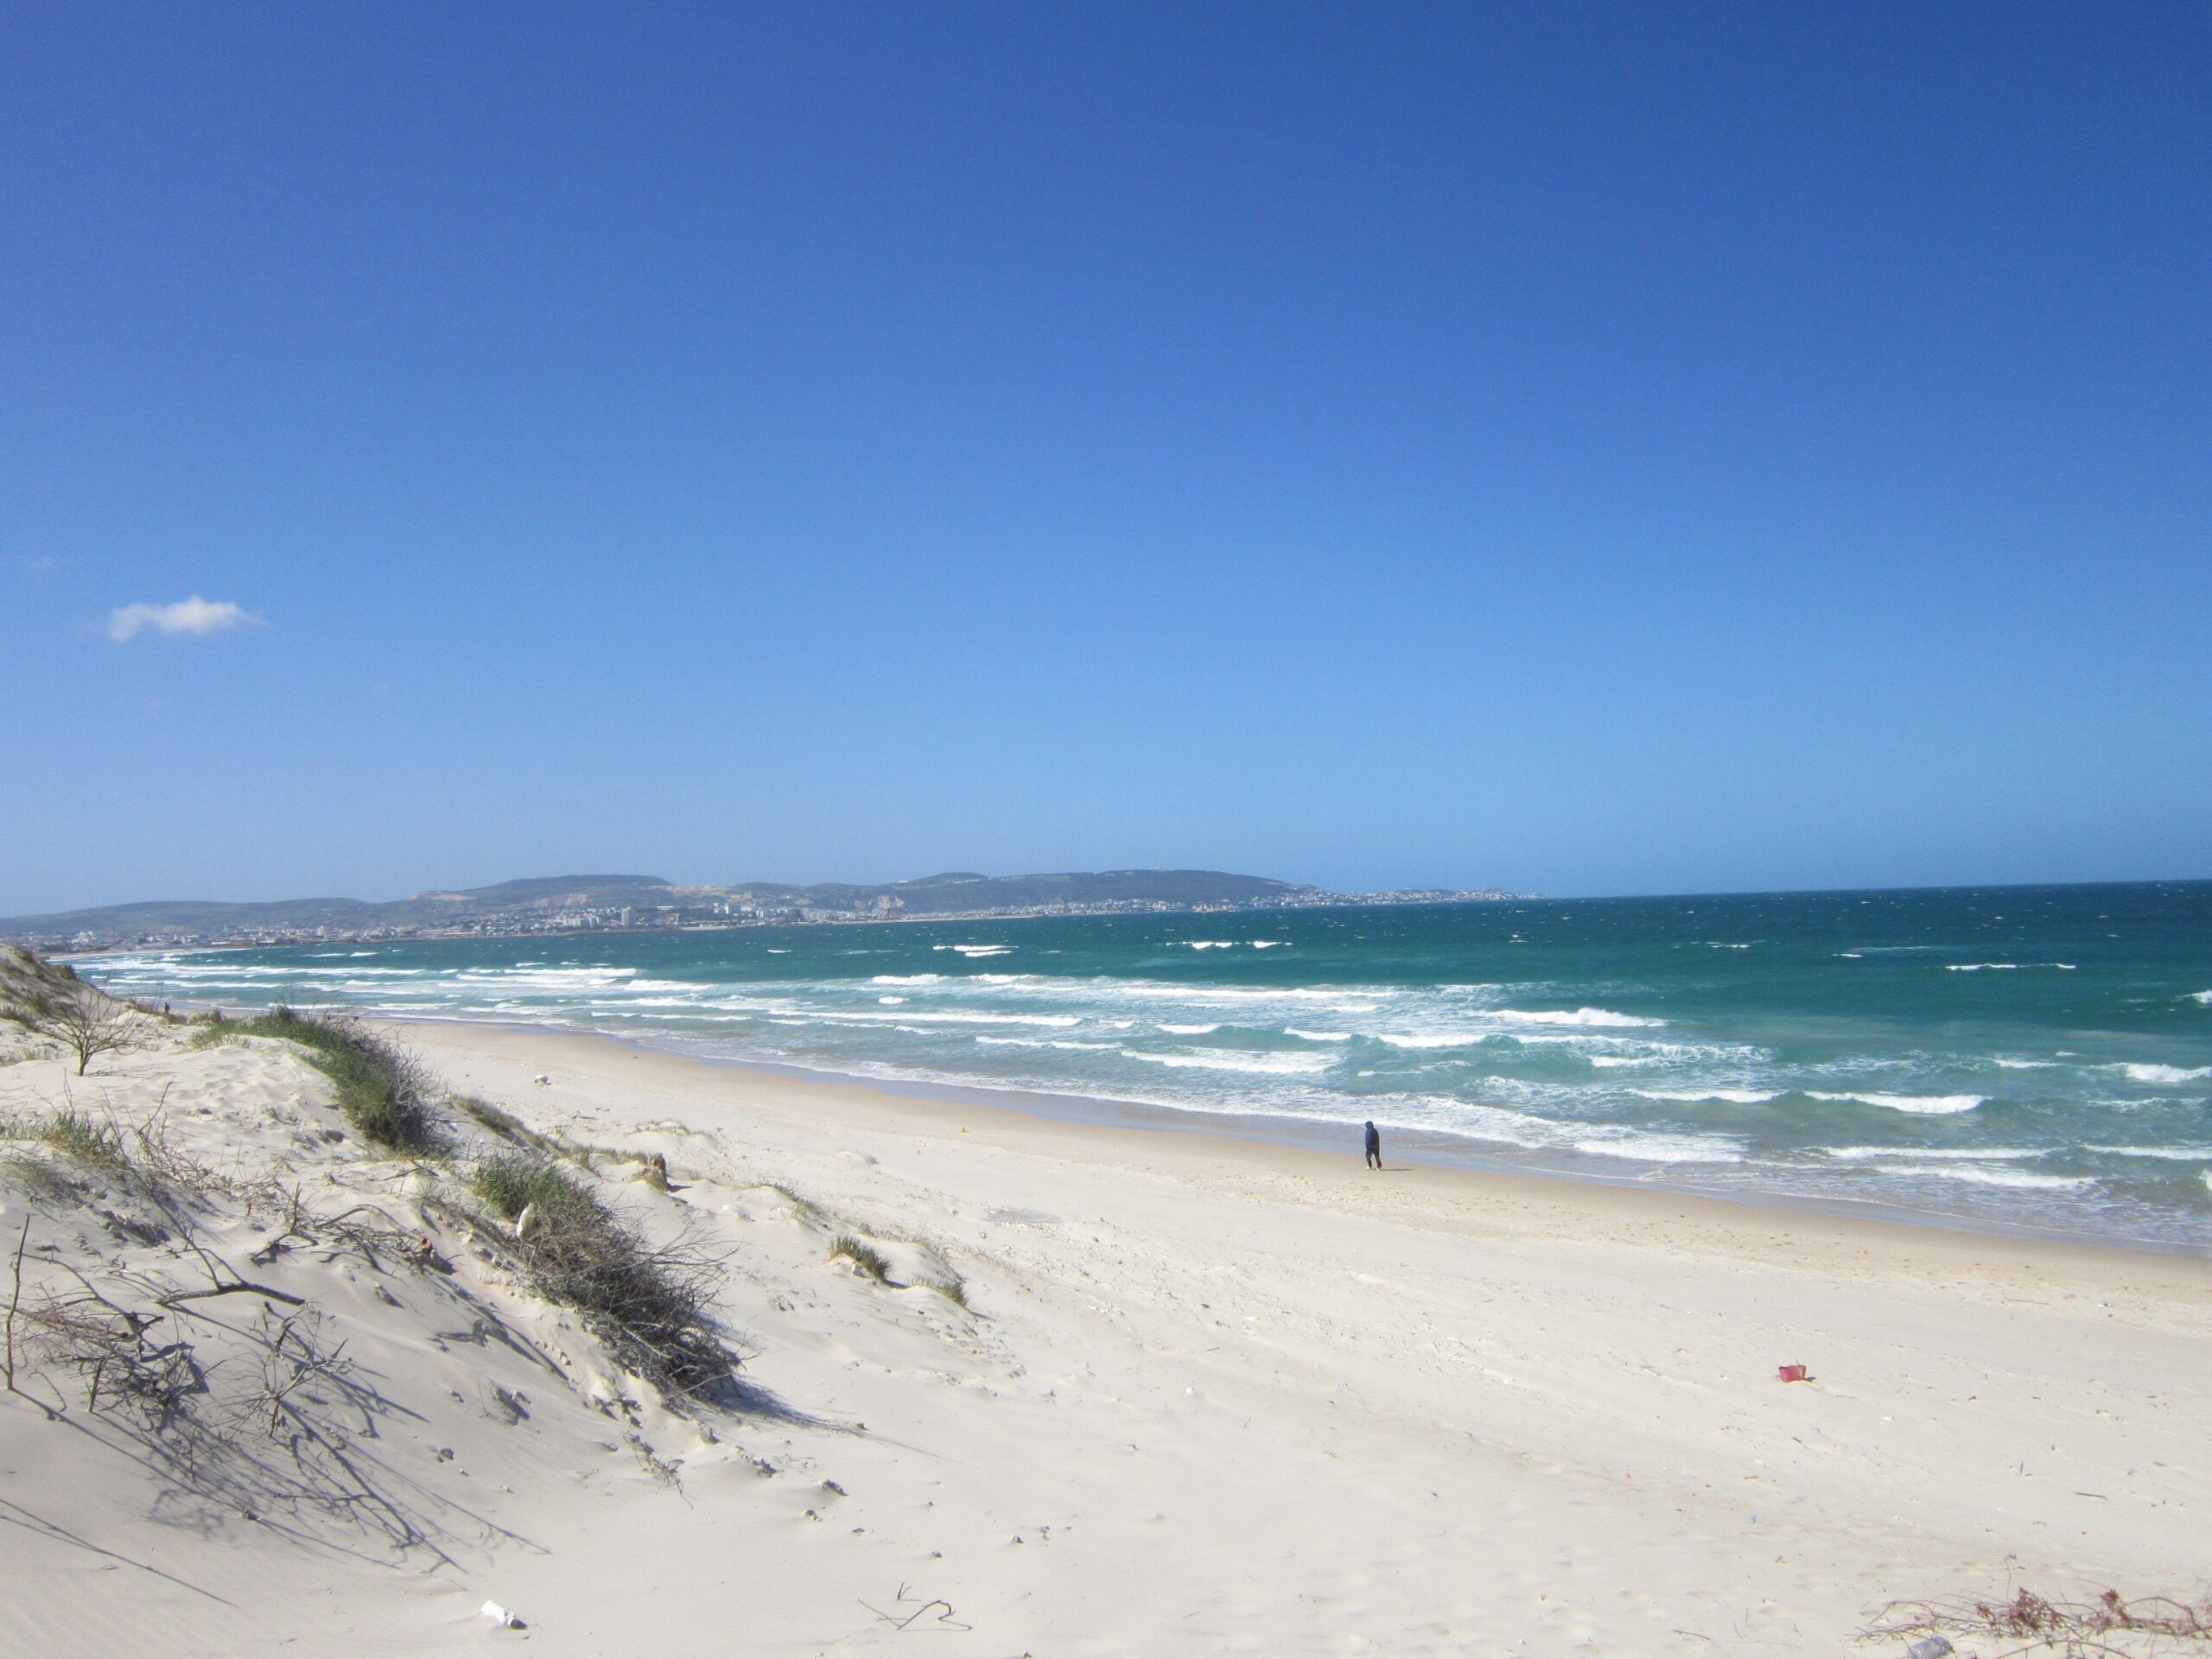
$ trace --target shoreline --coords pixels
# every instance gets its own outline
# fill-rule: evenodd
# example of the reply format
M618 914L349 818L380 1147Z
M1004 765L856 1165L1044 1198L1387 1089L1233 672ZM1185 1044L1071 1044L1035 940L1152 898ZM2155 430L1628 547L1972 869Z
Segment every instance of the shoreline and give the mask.
M818 1113L867 1132L969 1133L980 1122L990 1125L989 1141L1077 1160L1170 1168L1185 1165L1289 1174L1306 1180L1357 1180L1359 1163L1350 1126L1331 1126L1335 1150L1312 1138L1236 1134L1198 1111L1090 1097L877 1078L784 1064L682 1052L613 1033L456 1019L374 1020L417 1049L495 1052L532 1044L560 1047L619 1068L626 1059L693 1075L686 1094L750 1112L770 1102L810 1122ZM1770 1195L1712 1192L1656 1180L1482 1164L1426 1162L1402 1156L1403 1131L1385 1141L1387 1172L1422 1194L1440 1212L1544 1210L1609 1230L1671 1218L1691 1219L1713 1235L1870 1249L1887 1240L1883 1254L1980 1259L1997 1249L2102 1262L2193 1267L2203 1288L2212 1288L2212 1255L2123 1239L1980 1226L1932 1212ZM1125 1107L1131 1116L1120 1118L1099 1107ZM483 1039L454 1043L453 1033Z
M1813 1144L1722 1146L1716 1157L1672 1157L1672 1148L1656 1148L1656 1158L1608 1154L1611 1129L1584 1138L1565 1121L1524 1145L1508 1130L1499 1137L1389 1120L1383 1102L1373 1103L1391 1149L1423 1164L1608 1188L1659 1190L1774 1212L1821 1214L2014 1239L2042 1239L2212 1262L2212 1231L2194 1185L2179 1193L2132 1185L2165 1173L2165 1166L2088 1156L2129 1150L2065 1143L2048 1149L2085 1159L2080 1179L2020 1178L2018 1185L2089 1189L2046 1204L2041 1192L1993 1192L1999 1181L1966 1184L1973 1166L1935 1160L1975 1156L1975 1153L1929 1152L1929 1167L1902 1170L1912 1181L1857 1181L1817 1156L1823 1149L1847 1158L1866 1154ZM1273 1099L1183 1102L1155 1093L1091 1093L1093 1078L1037 1084L960 1073L960 1064L888 1064L873 1071L864 1057L831 1062L717 1052L713 1039L661 1031L600 1031L596 1034L655 1053L677 1053L762 1073L853 1084L896 1095L991 1101L1059 1122L1108 1122L1179 1135L1211 1135L1311 1149L1356 1144L1356 1119L1268 1109ZM372 1011L351 1002L313 1003L376 1019L562 1033L592 1029L557 1021L560 1007L525 1013L521 1023L486 1019L483 1011ZM1503 1097L1485 1097L1472 1115L1510 1115ZM1124 1079L1094 1079L1099 1090L1128 1085ZM1884 1144L1902 1162L1916 1148ZM175 1007L201 1007L197 998L172 998ZM1879 1131L1838 1129L1842 1139ZM1342 1110L1359 1110L1348 1094Z

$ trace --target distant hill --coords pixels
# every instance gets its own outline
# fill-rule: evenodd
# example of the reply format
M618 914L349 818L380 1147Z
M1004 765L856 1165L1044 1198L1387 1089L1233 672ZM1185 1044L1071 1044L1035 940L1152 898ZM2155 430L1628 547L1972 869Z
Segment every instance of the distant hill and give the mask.
M820 885L803 887L758 884L741 890L759 903L805 907L949 915L996 912L1011 909L1077 908L1122 905L1184 907L1219 905L1265 905L1319 891L1268 878L1194 870L1125 870L992 877L973 873L949 873L881 886Z
M356 931L432 926L455 918L563 905L613 906L663 902L673 886L660 878L645 876L579 876L518 880L475 890L421 893L404 899L378 902L346 898L318 898L258 902L149 901L0 919L0 936L10 938L79 932L108 935L178 932L234 935L264 931Z
M424 892L391 902L326 898L244 903L162 900L0 919L0 937L50 944L160 941L187 943L235 938L493 931L837 919L865 917L956 916L1098 908L1178 908L1292 902L1319 891L1265 878L1205 871L1116 871L994 877L959 871L890 884L683 886L652 874L586 874L517 880L474 889Z
M517 880L475 889L421 892L404 899L380 902L335 897L246 903L151 901L0 919L0 938L49 948L410 937L440 937L784 923L1283 907L1349 902L1427 902L1508 898L1504 893L1431 891L1345 895L1268 878L1203 870L1120 870L995 876L954 871L894 883L681 885L645 874L586 874Z

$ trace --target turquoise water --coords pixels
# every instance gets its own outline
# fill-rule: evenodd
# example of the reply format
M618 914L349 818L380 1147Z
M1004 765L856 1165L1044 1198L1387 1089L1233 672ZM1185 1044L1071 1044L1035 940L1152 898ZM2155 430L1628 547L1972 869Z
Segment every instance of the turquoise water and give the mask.
M1578 901L753 930L137 954L92 959L85 969L121 993L248 1006L277 1002L600 1031L689 1052L893 1079L1132 1103L1357 1150L1357 1125L1375 1118L1396 1154L1840 1205L1872 1204L1983 1226L2076 1233L2212 1251L2212 883Z

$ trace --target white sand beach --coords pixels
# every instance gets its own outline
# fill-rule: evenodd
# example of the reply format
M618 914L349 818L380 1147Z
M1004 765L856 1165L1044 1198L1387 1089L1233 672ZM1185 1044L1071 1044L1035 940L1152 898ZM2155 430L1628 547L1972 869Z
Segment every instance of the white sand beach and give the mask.
M1090 1126L670 1058L594 1038L423 1024L396 1032L448 1084L595 1154L600 1192L652 1238L689 1229L723 1262L720 1311L745 1352L743 1409L671 1411L423 1198L436 1181L347 1137L325 1078L277 1042L158 1046L99 1059L82 1080L50 1058L0 1065L0 1111L23 1120L67 1103L141 1123L157 1109L181 1150L239 1171L270 1169L325 1213L356 1205L431 1243L429 1266L314 1232L267 1252L270 1226L208 1217L207 1247L246 1277L311 1303L353 1369L321 1404L365 1491L318 1504L259 1459L257 1476L179 1468L60 1391L0 1397L0 1549L9 1593L0 1655L448 1652L1030 1655L1840 1653L1891 1598L2204 1592L2212 1568L2212 1264L1516 1178L1415 1168L1213 1137ZM29 1281L158 1257L117 1182L90 1174L73 1194L0 1175L0 1243L31 1218ZM878 1250L891 1283L830 1253L840 1235ZM256 1296L194 1305L243 1323ZM479 1611L490 1599L524 1621L504 1630ZM664 1155L670 1191L635 1178Z

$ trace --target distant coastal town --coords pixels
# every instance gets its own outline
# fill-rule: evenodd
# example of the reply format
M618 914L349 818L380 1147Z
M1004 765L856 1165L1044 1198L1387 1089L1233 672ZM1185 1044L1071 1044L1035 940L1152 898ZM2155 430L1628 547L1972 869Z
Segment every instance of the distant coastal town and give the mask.
M957 872L883 884L684 886L647 875L532 878L477 889L424 892L395 901L319 899L242 903L156 901L0 919L0 939L49 950L268 945L900 921L913 922L1149 913L1196 913L1362 906L1484 903L1535 897L1500 889L1409 888L1349 893L1267 878L1201 870L1138 870L1002 876Z

